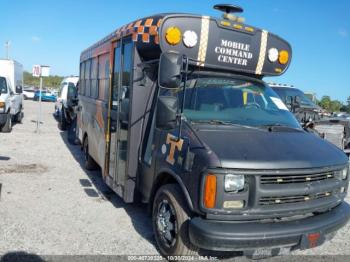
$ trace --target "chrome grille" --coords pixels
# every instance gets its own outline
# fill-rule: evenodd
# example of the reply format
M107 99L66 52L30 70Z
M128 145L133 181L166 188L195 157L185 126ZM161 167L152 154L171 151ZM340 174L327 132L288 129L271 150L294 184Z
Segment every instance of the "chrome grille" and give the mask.
M314 200L326 197L331 196L331 192L321 192L323 193L319 193L312 195L304 195L284 196L279 196L261 197L259 200L259 204L262 205L269 205L284 204L297 203L304 202L312 200Z
M290 175L262 175L260 179L260 183L263 184L281 184L298 183L302 183L318 181L329 179L333 179L334 177L334 173L332 172L324 172L326 173L310 174L306 174L294 175L296 174Z

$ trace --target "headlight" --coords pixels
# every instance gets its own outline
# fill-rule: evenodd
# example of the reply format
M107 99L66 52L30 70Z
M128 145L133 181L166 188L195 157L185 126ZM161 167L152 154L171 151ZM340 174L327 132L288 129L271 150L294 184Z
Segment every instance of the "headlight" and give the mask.
M0 104L0 108L4 108L5 106L5 102L2 102L1 100Z
M244 189L244 185L245 181L244 175L238 175L228 174L226 175L225 176L225 191L230 192L237 192L243 189Z
M335 171L334 174L335 178L340 179L338 180L343 180L347 179L348 171L348 167L345 168L341 170Z

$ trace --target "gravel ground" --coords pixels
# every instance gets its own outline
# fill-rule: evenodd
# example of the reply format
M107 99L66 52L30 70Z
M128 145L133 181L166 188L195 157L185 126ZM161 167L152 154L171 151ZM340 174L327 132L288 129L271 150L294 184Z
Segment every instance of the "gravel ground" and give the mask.
M54 103L43 103L43 123L40 130L40 134L35 133L36 127L36 117L38 110L38 102L25 101L25 116L22 124L15 125L11 134L0 133L0 183L2 183L2 191L0 203L0 254L4 255L10 252L23 252L40 255L117 255L158 255L154 243L150 220L146 213L146 207L142 205L133 205L125 204L102 183L100 171L88 172L82 168L83 157L79 146L73 146L68 144L65 133L58 130L57 123L53 117ZM333 240L319 247L312 250L292 252L293 254L320 255L350 255L350 223L341 229ZM349 194L346 201L350 200Z

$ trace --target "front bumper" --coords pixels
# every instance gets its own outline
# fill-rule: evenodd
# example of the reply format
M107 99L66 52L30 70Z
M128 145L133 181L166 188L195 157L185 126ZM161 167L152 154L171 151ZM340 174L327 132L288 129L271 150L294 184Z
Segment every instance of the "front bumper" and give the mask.
M262 248L293 247L303 249L311 248L320 245L326 240L326 236L334 232L346 224L350 217L350 206L345 201L328 212L303 219L283 222L271 222L267 223L257 222L239 222L225 221L209 220L198 217L194 218L190 221L189 230L190 241L197 247L209 250L226 251L235 251L252 250Z

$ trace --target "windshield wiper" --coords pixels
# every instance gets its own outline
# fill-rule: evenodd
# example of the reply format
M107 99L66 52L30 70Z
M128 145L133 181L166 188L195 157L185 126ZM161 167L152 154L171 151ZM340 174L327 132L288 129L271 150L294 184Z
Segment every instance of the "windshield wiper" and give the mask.
M221 120L212 119L208 120L190 120L191 123L204 123L214 125L228 125L236 127L245 128L255 129L259 129L258 127L245 125L232 122L233 121L227 121Z

